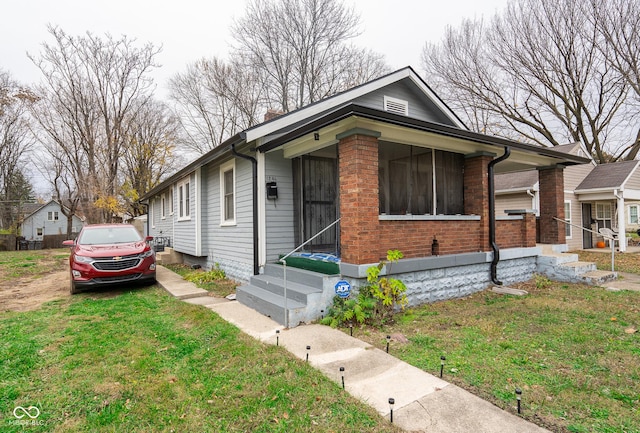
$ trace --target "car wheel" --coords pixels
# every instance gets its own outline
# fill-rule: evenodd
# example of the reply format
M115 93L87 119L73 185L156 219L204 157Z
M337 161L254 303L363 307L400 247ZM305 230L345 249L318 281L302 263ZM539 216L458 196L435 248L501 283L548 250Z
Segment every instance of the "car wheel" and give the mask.
M70 294L77 294L79 291L73 279L72 275L70 275Z

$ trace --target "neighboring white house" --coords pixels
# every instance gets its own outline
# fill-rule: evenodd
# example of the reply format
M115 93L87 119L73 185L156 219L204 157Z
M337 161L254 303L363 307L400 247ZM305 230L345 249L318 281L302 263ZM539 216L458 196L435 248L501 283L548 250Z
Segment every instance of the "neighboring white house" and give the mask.
M45 235L53 235L66 234L67 230L67 219L62 212L62 205L55 200L52 200L41 206L33 212L25 217L21 225L21 234L26 240L41 241ZM74 214L72 225L72 232L77 234L83 225L83 220Z

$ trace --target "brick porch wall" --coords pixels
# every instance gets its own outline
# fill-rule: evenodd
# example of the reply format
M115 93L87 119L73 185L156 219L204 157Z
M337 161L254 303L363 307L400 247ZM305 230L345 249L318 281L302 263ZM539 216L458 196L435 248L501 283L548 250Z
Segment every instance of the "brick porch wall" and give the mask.
M430 257L433 238L437 238L439 246L439 255L447 255L491 250L489 243L488 192L488 164L494 155L484 154L472 156L465 160L464 191L465 213L481 216L480 220L379 220L378 141L379 134L374 131L355 130L338 136L340 195L340 216L341 259L346 263L357 264L375 263L386 256L387 249L398 249L403 252L405 258ZM535 246L535 216L529 215L522 220L499 221L497 225L498 233L503 233L503 239L497 241L501 248L529 246Z
M539 169L540 198L544 198L540 200L540 242L547 244L562 244L566 243L566 239L565 224L559 221L554 220L553 217L564 219L564 185L563 168L547 168Z
M536 247L536 218L534 213L524 213L522 219L512 220L496 220L496 242L500 248Z

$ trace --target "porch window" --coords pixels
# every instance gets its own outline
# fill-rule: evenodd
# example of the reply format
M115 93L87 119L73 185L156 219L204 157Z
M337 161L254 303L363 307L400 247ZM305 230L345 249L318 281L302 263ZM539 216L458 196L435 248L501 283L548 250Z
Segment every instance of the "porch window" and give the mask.
M629 224L638 224L638 205L632 205L630 206L629 207Z
M570 225L572 221L571 220L571 202L569 201L565 201L564 204L564 209L565 221L569 224L565 224L566 236L566 238L571 238L572 236L572 231L571 233L572 226Z
M36 235L39 236L43 236L43 228L37 228L36 231Z
M58 211L49 211L47 214L47 220L50 221L58 221L59 219L59 215Z
M164 219L166 218L166 199L165 194L162 194L161 197L161 218Z
M235 224L235 162L233 161L220 167L220 180L221 190L220 194L221 198L221 224L226 225Z
M463 192L463 171L464 155L426 148L381 142L379 146L379 210L381 214L400 215L408 214L419 215L455 215L464 213Z
M188 179L187 179L178 184L178 220L185 220L190 219L190 183Z

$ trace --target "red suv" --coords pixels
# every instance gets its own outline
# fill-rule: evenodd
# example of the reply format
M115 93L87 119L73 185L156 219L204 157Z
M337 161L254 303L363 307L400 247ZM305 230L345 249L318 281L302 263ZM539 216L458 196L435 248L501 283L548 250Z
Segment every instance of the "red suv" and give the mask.
M77 293L79 289L126 282L145 282L151 284L155 282L156 276L156 268L155 253L149 242L154 238L150 236L143 238L133 225L126 224L98 224L84 226L75 241L71 240L64 241L63 245L72 247L69 259L71 274L70 290L72 294Z

